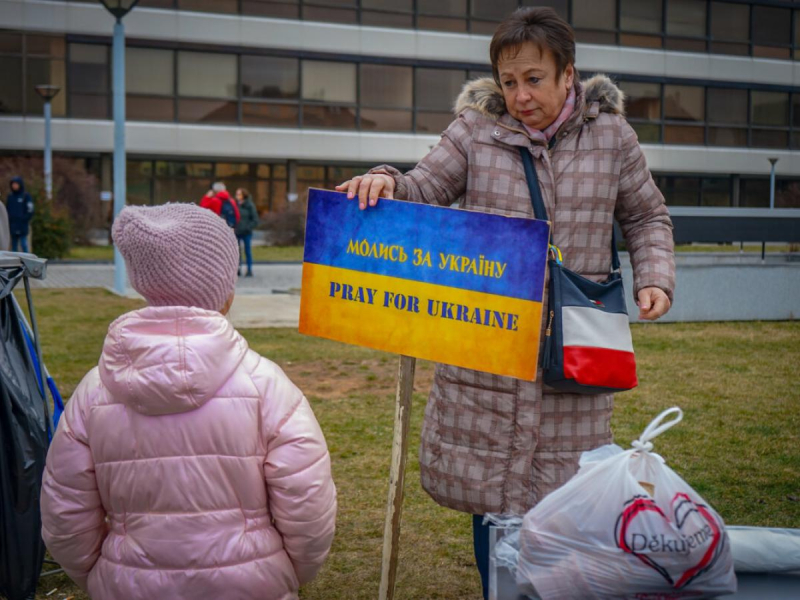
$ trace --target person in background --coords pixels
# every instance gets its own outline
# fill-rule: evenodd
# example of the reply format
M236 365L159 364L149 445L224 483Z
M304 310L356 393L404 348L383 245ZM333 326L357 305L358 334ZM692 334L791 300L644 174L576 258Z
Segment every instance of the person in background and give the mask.
M216 193L213 188L208 190L200 201L199 206L206 209L210 210L216 214L216 215L220 215L221 207L221 200L217 197Z
M28 252L28 240L29 226L34 213L34 202L30 195L25 191L24 182L21 177L15 177L11 179L10 186L11 192L8 197L6 202L11 238L11 250L15 252L21 249L22 252Z
M234 232L216 216L189 203L125 208L113 225L113 238L124 258L133 287L146 299L148 306L123 315L111 324L98 365L85 376L68 402L49 449L41 494L42 536L50 552L67 574L95 600L206 599L296 600L299 586L314 578L328 554L334 536L337 501L327 444L308 400L276 364L254 352L225 316L233 302L239 253Z
M243 245L247 268L246 277L252 277L252 252L251 248L252 232L259 224L258 212L248 190L243 188L238 188L235 193L236 200L239 208L240 216L240 221L236 228L236 236L241 248ZM241 252L240 259L239 273L241 274Z
M7 209L4 203L0 202L0 251L8 251L10 248L10 239L11 241Z

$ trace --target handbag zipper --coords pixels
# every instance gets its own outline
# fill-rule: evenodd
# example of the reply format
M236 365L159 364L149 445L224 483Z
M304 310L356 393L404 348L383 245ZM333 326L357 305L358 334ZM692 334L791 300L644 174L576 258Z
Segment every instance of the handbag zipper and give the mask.
M554 317L554 312L552 309L549 314L549 319L545 334L546 334L547 337L551 336L551 330L552 324Z

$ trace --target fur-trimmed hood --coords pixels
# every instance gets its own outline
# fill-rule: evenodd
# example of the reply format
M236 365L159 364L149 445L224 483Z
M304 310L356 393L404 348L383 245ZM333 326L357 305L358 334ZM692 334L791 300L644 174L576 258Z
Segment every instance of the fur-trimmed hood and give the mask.
M465 84L455 103L454 113L458 114L467 109L472 108L487 117L494 119L498 118L507 112L502 92L493 78L487 77L470 81ZM591 109L593 103L598 103L599 112L604 112L624 115L624 92L607 76L600 73L588 79L575 85L583 110Z

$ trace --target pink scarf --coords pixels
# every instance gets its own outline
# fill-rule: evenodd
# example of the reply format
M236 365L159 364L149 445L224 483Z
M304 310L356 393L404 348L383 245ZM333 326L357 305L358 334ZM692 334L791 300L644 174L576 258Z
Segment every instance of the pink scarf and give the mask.
M575 107L576 95L574 86L570 91L558 116L555 121L543 130L534 129L523 123L526 130L533 139L548 143L559 128L573 113Z

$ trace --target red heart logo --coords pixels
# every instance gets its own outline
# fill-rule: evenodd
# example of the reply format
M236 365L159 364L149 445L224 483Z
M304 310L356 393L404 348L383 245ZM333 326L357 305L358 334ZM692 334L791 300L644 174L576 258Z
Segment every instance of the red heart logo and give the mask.
M725 539L717 521L705 505L695 503L686 493L677 493L671 501L672 521L667 517L659 506L649 496L637 495L628 501L615 526L615 537L618 547L631 554L663 576L666 581L677 590L683 587L712 566L721 552ZM677 558L683 555L691 557L699 556L694 564L679 574L672 574L653 556L668 557L672 553Z

